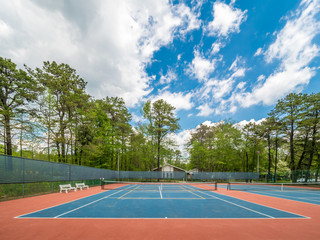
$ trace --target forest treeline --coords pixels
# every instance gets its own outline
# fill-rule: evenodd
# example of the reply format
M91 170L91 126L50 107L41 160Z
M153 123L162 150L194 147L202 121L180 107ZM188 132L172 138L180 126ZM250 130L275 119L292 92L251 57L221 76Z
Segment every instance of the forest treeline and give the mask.
M148 171L158 167L163 161L188 169L196 168L200 171L257 171L259 158L259 172L274 172L286 170L319 169L320 163L319 119L320 107L320 94L300 94L292 93L279 100L274 108L265 119L258 124L254 122L241 126L231 121L222 121L211 126L201 125L192 132L190 142L185 146L189 153L189 159L183 159L181 153L167 136L179 129L179 120L175 115L175 108L163 100L145 103L141 110L144 121L134 128L130 123L132 117L123 99L118 97L106 97L102 99L95 99L86 92L86 82L67 64L46 61L41 68L32 69L25 65L25 69L19 69L11 60L0 57L0 129L2 146L0 152L4 154L109 169L118 169Z
M235 124L231 122L220 122L210 127L206 125L200 125L192 135L190 143L190 166L197 168L201 171L236 171L251 172L256 171L267 173L269 177L276 176L277 171L282 173L305 170L316 170L316 175L319 176L320 160L319 122L320 106L320 93L314 94L302 94L290 93L284 98L279 100L274 108L263 121L258 124L255 122L250 122L243 126Z

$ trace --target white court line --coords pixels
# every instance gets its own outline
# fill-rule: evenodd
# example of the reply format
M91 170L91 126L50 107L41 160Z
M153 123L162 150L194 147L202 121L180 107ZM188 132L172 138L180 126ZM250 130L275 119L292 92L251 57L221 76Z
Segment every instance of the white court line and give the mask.
M162 193L159 185L159 190L161 198L162 200L163 198Z
M57 218L64 215L82 208L97 202L102 200L108 198L108 197L120 192L124 190L120 190L107 196L94 201L89 203L82 206L66 212L58 215L52 218Z
M250 193L255 193L261 195L275 197L284 199L289 200L302 202L301 201L295 199L303 199L315 202L320 202L320 200L314 200L310 198L314 198L313 196L311 197L303 197L287 196L283 195L274 193L270 193L270 192L267 193L263 191L253 191ZM302 203L310 203L308 202L302 201L304 202ZM317 197L317 196L315 197L316 199ZM313 204L312 202L311 204Z
M271 221L275 219L280 220L278 219L289 220L296 219L300 220L309 219L311 218L295 218L291 217L285 218L286 217L278 218L272 218L274 219L268 218L263 218L259 217L251 218L239 218L233 217L221 218L207 218L209 217L203 218L198 218L200 217L194 218L172 218L168 217L170 218L165 218L169 220L172 219L193 219L191 220L199 219L201 220L206 219L210 219L210 220L215 219L219 219L223 220L226 219L249 220L254 220L254 219L266 221ZM81 219L94 219L92 220L101 219L106 219L110 220L117 219L124 219L129 220L139 219L137 220L146 219L166 219L162 217L154 218L156 217L145 217L147 218L135 217L131 218L121 217L115 218L117 217L109 217L111 218L105 217L68 217L67 220L74 219L78 220ZM29 217L25 219L53 219L50 217ZM67 218L58 218L56 220L64 220Z
M272 218L276 218L272 216L267 214L262 213L246 207L240 205L229 201L227 200L222 199L218 197L215 197L207 193L203 193L203 194L213 197L217 199L228 203L244 209L257 213L261 215L268 216L266 217Z
M82 200L88 198L99 195L106 195L104 194L109 192L110 191L107 191L103 192L92 195L77 199L73 200L60 204L55 205L50 207L44 208L34 211L21 215L14 217L15 218L24 218L23 216L31 214L42 211L46 210L60 206L68 204L74 202ZM50 218L52 218L51 216Z
M300 214L295 213L280 209L268 206L265 205L252 202L241 199L239 199L239 200L250 203L262 206L273 209L284 212L299 216L307 219L309 219L311 218ZM225 195L218 193L214 193L220 195L225 196ZM281 218L273 217L275 219L279 219ZM214 198L221 199L217 197L216 197ZM292 219L294 218L289 218ZM209 195L208 193L207 195ZM212 197L214 197L213 195ZM228 197L230 197L229 195ZM231 198L233 198L232 196ZM222 198L221 200L223 200ZM227 201L226 199L225 201Z
M201 196L195 193L194 192L194 191L198 191L197 188L192 188L192 187L188 185L186 186L182 186L184 190L201 198L202 199L206 199Z

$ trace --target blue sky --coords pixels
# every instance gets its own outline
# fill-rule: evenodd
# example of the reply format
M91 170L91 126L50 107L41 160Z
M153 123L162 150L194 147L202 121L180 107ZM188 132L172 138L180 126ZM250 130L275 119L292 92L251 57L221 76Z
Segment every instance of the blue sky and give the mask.
M320 18L320 0L271 0L255 1L249 0L187 1L137 0L108 1L64 0L0 0L0 56L11 59L21 67L25 64L33 68L42 66L44 60L70 64L87 83L87 92L97 99L109 96L123 97L133 117L133 124L142 121L140 111L145 101L163 98L176 107L176 114L180 119L181 130L179 134L180 139L186 139L190 131L202 123L210 124L225 119L231 119L237 122L261 119L267 117L268 112L274 107L278 99L285 97L289 92L300 92L304 93L319 92Z
M161 48L153 55L152 62L146 69L148 74L155 77L154 89L151 94L169 99L174 94L179 102L178 93L181 98L185 97L178 113L183 128L191 128L200 123L206 121L215 122L224 119L230 119L237 121L264 118L273 107L277 100L290 92L310 92L319 91L318 75L319 51L319 9L311 2L291 1L269 1L207 1L197 8L191 3L187 3L199 20L199 26L182 37L177 37L169 44ZM304 39L295 38L291 44L288 39L292 38L290 31L301 30L301 37L310 37L309 31L313 33L308 43L301 43L301 48L295 53L295 41L304 41ZM316 31L304 29L305 25L297 26L299 21L311 21L302 15L306 14L313 15ZM311 76L304 79L294 79L280 85L276 82L304 71ZM314 55L306 60L299 57L314 46ZM187 101L188 93L192 95L189 101ZM282 48L286 48L282 54ZM314 85L310 89L309 85Z

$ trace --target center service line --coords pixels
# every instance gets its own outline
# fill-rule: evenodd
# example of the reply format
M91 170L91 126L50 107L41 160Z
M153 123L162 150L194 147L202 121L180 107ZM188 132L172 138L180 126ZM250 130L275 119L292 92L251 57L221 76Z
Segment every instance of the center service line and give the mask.
M160 186L159 185L159 190L161 198L162 200L163 198Z

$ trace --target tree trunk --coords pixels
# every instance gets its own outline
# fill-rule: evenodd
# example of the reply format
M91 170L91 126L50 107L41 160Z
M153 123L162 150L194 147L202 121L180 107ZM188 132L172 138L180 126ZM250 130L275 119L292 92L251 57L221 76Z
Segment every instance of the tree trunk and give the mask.
M269 133L267 138L268 146L268 171L267 182L269 182L269 179L271 175L271 160L272 162L271 157L271 144L270 135Z
M12 156L12 145L11 130L10 121L10 117L6 115L5 118L5 128L6 144L6 149L7 155Z
M278 155L278 139L276 136L275 145L275 165L274 178L274 182L276 182L277 173L277 169Z
M304 160L306 152L307 145L309 137L309 133L307 133L304 140L304 144L303 151L300 157L296 170L301 170L302 161Z
M312 134L312 140L311 144L310 155L307 168L309 171L313 160L313 158L315 148L316 140L317 128L317 124L314 124Z
M293 122L291 122L290 137L290 160L291 158L290 163L290 168L293 172L295 169L294 153L294 126Z
M19 138L20 146L20 157L22 157L22 146L23 148L22 141L22 137L23 131L22 130L22 126L21 124L20 133L20 140Z

